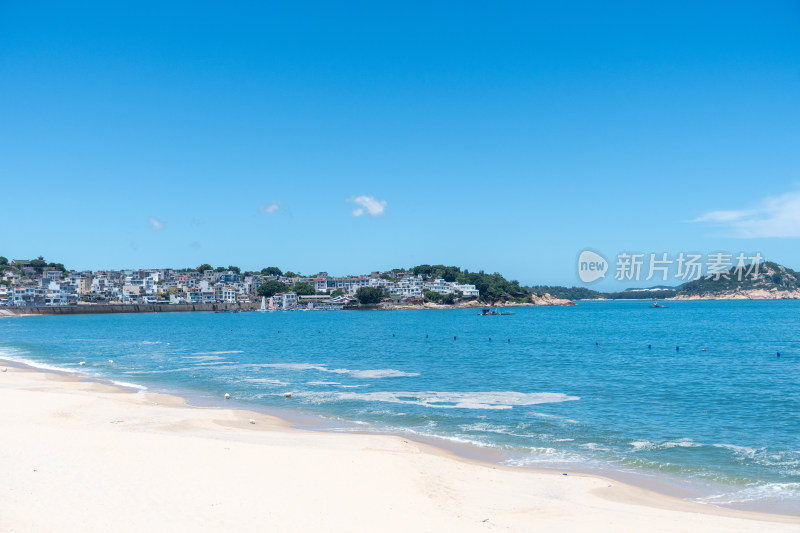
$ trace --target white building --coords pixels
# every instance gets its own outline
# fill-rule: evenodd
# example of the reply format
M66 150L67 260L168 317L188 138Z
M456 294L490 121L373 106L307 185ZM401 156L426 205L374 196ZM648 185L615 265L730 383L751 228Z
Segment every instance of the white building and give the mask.
M275 294L272 298L273 305L275 309L280 310L286 310L295 309L297 302L297 295L292 291L287 292Z

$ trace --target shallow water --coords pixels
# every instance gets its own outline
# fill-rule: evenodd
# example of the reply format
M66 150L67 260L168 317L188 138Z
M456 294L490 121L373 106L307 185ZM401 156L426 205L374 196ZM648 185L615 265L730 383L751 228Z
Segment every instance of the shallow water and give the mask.
M516 309L515 316L479 316L475 310L245 313L232 314L184 313L53 316L0 320L0 356L39 365L82 372L96 377L189 397L200 403L214 403L227 391L239 404L262 410L287 406L327 418L334 429L348 431L357 428L428 436L500 450L508 464L601 470L663 480L686 488L700 502L791 512L800 511L800 301L723 302L668 302L668 309L649 309L646 302L583 302L573 307Z

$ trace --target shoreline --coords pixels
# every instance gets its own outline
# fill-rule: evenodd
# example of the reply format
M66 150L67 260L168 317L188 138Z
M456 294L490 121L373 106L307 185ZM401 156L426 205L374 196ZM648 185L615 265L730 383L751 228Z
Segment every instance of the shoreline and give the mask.
M177 410L182 429L188 432L192 438L230 439L229 431L245 429L248 436L255 429L268 431L259 433L267 441L285 438L287 434L307 445L323 441L327 446L319 453L327 453L331 447L351 446L394 450L399 445L403 450L402 457L419 458L420 453L428 461L444 461L440 467L449 473L441 478L440 483L448 483L451 471L467 468L481 475L504 472L510 478L506 482L520 490L531 490L530 484L535 477L537 489L560 492L563 488L562 476L558 471L542 468L519 467L495 464L478 458L468 457L434 443L401 435L377 434L366 431L341 432L301 429L291 422L269 414L239 408L203 407L190 407L183 398L172 395L139 391L139 394L123 394L134 391L65 372L49 372L11 360L12 366L8 372L0 374L0 393L5 394L9 391L7 383L16 376L24 376L21 390L79 398L92 404L101 402L108 393L125 403L140 407L144 404L154 403L159 405L148 406L148 411L153 411L150 424L144 424L144 432L159 434L167 427L153 422L165 416L158 408ZM595 473L570 473L563 479L577 480L589 486L575 492L567 491L563 495L571 505L587 504L586 499L592 500L592 504L581 512L592 515L598 505L616 521L623 516L632 517L644 512L686 515L692 520L718 518L727 524L710 527L734 531L738 523L744 530L755 521L769 521L772 529L781 524L800 524L797 516L746 511L700 504L646 489ZM492 492L477 485L470 492L480 493L479 502L492 498ZM228 421L219 428L205 427L200 421L217 420L221 417ZM678 516L672 516L665 525L664 531L678 530ZM506 517L510 526L519 513L518 508ZM635 531L639 518L629 523L629 530ZM11 393L20 392L20 384L10 386ZM248 417L258 421L256 425L247 424ZM81 432L90 428L79 427L70 430ZM617 525L609 530L626 530ZM528 519L536 523L535 512ZM202 426L204 430L199 433L192 431ZM572 516L569 521L579 520L579 516ZM553 504L546 499L540 505ZM270 447L271 442L261 442L265 446ZM470 524L458 523L461 528ZM390 492L384 496L398 496ZM358 453L355 460L359 460L362 454ZM403 468L398 475L405 476ZM403 495L412 499L418 496ZM42 382L51 386L42 387ZM71 416L80 418L80 413Z

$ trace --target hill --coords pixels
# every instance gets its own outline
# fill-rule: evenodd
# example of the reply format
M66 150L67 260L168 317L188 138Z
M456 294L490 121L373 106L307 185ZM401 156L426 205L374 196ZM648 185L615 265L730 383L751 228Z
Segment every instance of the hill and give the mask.
M760 264L758 270L758 276L748 275L746 268L732 268L718 279L701 278L687 283L681 286L677 294L677 298L684 299L716 298L725 299L795 299L800 298L800 273L782 265L768 261Z

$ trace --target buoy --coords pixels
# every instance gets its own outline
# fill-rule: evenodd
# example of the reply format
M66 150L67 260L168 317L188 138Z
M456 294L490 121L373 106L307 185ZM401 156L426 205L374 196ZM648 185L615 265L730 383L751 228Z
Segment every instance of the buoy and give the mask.
M781 357L780 352L777 352L777 358L780 358Z
M564 476L565 476L569 475L566 473L561 474Z
M648 344L648 348L649 350L653 348L652 347L651 344Z
M452 338L455 340L458 338L455 336Z
M224 399L229 400L230 398L230 394L226 393L225 392Z
M677 345L676 347L676 351L679 351L679 347Z
M81 361L80 363L79 361L79 366L85 366L86 364L86 362L85 361Z
M426 334L426 339L429 338L428 334Z
M599 346L599 343L597 342L594 343L596 344L594 345Z
M286 392L283 394L284 398L290 399L292 397L292 393L290 392Z
M393 332L392 336L395 337L395 335Z
M488 340L491 342L492 338L490 336Z
M508 342L509 344L511 342L509 337Z
M114 362L114 360L113 359L109 359L108 362L109 364L113 364Z
M703 349L700 351L705 352L706 352L706 349Z
M254 424L256 423L255 419L250 418L249 421L250 424Z

